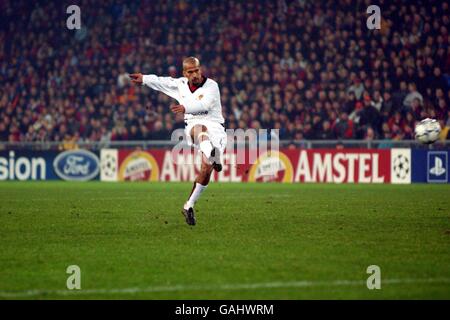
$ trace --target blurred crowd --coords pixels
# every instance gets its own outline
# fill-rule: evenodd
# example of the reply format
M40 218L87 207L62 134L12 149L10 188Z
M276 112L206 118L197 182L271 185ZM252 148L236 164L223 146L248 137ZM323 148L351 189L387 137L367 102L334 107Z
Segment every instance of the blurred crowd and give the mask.
M369 30L366 25L368 1L350 0L322 1L298 0L236 0L218 1L196 0L109 1L81 0L76 3L81 9L81 30L68 30L66 9L71 3L63 1L0 0L0 141L61 141L68 144L80 141L99 141L169 139L173 129L185 127L183 118L169 113L169 106L176 101L148 88L131 86L127 75L132 72L177 77L181 76L181 62L184 57L194 55L202 62L204 74L216 80L220 85L226 128L280 128L280 138L290 140L321 139L413 139L414 124L419 120L428 117L438 119L443 128L450 127L450 94L449 3L436 0L410 1L378 1L382 17L380 30Z

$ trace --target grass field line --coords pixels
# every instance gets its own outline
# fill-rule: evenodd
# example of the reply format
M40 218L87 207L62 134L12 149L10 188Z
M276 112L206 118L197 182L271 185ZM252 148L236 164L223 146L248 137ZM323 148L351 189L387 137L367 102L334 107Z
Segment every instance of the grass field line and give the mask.
M36 296L61 296L107 294L132 294L145 293L168 292L193 291L224 291L243 290L289 288L333 287L360 286L366 289L366 281L360 280L346 280L324 281L311 281L305 280L303 281L277 282L238 284L195 285L183 285L161 286L146 287L142 288L137 287L123 288L98 289L64 290L42 290L38 289L19 291L0 291L0 297L5 298L35 297ZM450 278L433 278L415 279L381 279L381 287L392 284L428 284L437 283L450 284Z

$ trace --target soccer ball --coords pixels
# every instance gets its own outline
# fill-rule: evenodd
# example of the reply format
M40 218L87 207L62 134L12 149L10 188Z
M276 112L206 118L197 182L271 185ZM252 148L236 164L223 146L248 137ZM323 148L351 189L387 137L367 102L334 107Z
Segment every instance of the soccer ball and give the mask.
M415 127L415 138L421 143L425 144L429 144L433 143L437 140L438 140L441 129L439 122L434 119L426 118L419 122Z

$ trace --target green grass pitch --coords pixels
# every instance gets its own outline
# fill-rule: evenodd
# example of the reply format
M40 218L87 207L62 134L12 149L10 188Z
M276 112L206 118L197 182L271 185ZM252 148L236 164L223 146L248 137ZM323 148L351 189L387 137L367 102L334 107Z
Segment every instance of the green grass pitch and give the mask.
M450 185L380 185L228 184L212 183L197 204L197 226L191 228L185 222L180 209L191 189L191 183L130 183L2 182L0 186L0 299L401 299L450 299ZM70 291L66 287L68 265L78 265L81 270L81 290ZM368 265L378 265L381 269L381 290L369 290L366 285Z

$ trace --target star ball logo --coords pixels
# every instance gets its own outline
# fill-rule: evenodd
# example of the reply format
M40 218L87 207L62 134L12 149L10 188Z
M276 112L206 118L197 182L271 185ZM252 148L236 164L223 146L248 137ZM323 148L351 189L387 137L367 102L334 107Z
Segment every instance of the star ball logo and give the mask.
M393 170L397 178L403 180L407 178L410 170L410 166L409 159L405 156L402 154L398 154L396 158L394 159Z
M398 184L404 184L411 183L412 166L411 155L411 149L405 148L394 148L390 150L391 158L391 183Z
M105 176L110 178L115 177L117 170L117 156L115 156L109 153L105 153L107 154L102 158L101 163L101 169L104 175Z

